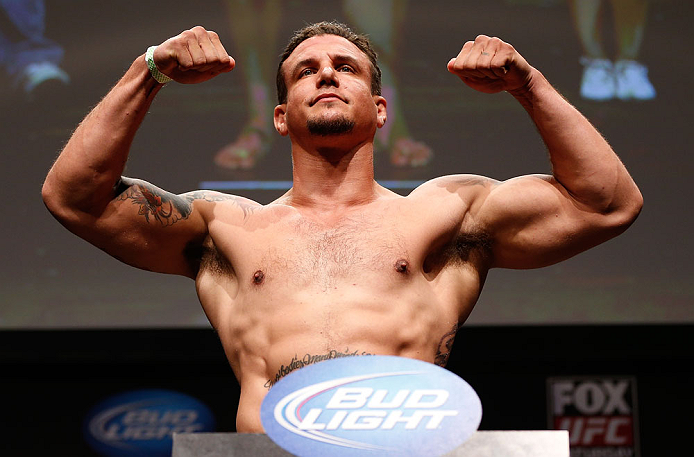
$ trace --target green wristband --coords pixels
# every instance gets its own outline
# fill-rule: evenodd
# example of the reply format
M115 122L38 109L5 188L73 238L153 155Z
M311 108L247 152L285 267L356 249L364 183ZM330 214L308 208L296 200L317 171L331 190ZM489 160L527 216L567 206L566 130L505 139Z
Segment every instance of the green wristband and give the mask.
M151 75L157 82L161 84L165 84L173 80L161 72L157 67L154 61L153 56L155 50L157 46L150 46L147 50L145 55L145 59L149 70Z

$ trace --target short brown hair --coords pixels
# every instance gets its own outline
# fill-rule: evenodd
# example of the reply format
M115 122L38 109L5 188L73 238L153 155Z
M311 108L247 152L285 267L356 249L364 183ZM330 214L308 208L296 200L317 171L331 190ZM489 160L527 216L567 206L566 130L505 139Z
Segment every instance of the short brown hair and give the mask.
M287 87L282 70L282 66L284 62L292 53L298 45L307 39L315 36L326 35L334 35L345 38L352 43L369 58L371 65L371 93L374 95L381 95L381 71L378 65L377 58L377 54L373 48L367 36L356 33L350 29L347 25L334 21L324 21L319 23L310 24L295 32L283 52L278 67L276 79L278 102L281 104L286 103L287 95Z

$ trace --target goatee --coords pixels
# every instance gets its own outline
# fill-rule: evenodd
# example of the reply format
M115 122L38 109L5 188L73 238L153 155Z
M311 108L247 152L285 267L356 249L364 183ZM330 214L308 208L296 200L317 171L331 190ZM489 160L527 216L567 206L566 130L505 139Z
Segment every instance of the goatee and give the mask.
M315 135L324 136L338 135L351 132L355 125L354 121L342 117L328 120L324 119L307 119L307 127L310 133Z

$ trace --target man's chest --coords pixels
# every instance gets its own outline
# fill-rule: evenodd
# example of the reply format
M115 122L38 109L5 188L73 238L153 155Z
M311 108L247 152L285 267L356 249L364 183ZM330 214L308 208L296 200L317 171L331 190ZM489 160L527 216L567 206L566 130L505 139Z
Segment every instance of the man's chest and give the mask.
M419 255L421 239L394 223L385 221L380 218L361 215L347 218L328 225L305 219L295 218L270 225L264 229L238 234L238 242L227 242L223 234L215 243L224 257L228 258L241 279L260 272L264 283L280 280L290 282L293 287L303 287L308 284L314 284L323 288L334 287L343 282L355 281L366 278L379 278L383 281L403 277L420 263ZM408 271L398 271L398 263L405 264Z
M226 223L222 220L210 227L210 244L218 259L229 263L240 282L257 281L260 274L263 283L280 278L293 282L292 286L301 287L306 281L326 287L332 287L343 281L358 280L402 281L433 267L438 270L453 260L466 260L466 250L475 249L469 242L462 243L458 225L452 218L438 217L427 217L414 211L404 211L400 208L383 207L374 210L357 212L326 221L305 217L298 213L280 214L264 211L254 214L241 224Z

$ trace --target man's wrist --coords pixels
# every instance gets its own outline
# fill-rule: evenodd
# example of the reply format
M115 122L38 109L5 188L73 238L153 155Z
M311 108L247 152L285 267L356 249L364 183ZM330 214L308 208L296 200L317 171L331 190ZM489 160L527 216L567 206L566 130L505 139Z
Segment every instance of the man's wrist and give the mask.
M535 89L535 85L545 78L543 76L539 71L533 67L530 67L531 69L524 81L521 85L516 88L512 89L508 89L507 92L517 97L519 96L526 97L531 92Z
M506 91L520 102L526 109L530 109L536 100L545 96L548 91L557 92L540 71L534 68L533 68L525 83L516 89Z
M154 52L157 46L150 46L147 50L145 54L145 59L146 63L151 75L157 82L161 84L165 84L173 80L173 79L164 74L158 69L154 60Z

